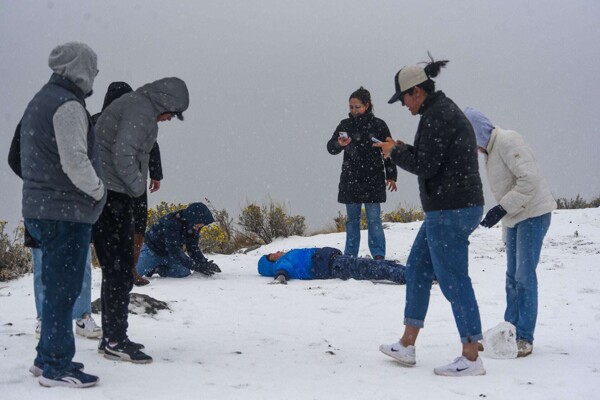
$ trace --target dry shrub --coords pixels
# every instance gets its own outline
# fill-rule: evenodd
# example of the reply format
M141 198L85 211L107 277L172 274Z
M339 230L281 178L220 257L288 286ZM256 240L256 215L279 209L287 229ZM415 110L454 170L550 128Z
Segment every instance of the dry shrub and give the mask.
M421 210L412 206L404 206L399 205L397 209L388 213L384 213L381 217L382 222L405 223L424 220L425 216L424 212ZM338 216L334 218L335 230L337 232L345 232L346 228L347 216L338 211ZM364 207L361 210L360 229L364 230L368 228L368 224Z
M425 218L425 213L420 209L413 206L405 206L399 205L397 209L391 212L383 214L382 219L383 222L410 223L408 222L423 221Z
M32 271L32 262L30 250L23 245L24 231L24 227L21 225L16 229L12 238L5 233L6 221L0 221L0 281L6 281L20 277Z
M600 196L597 197L589 202L585 200L578 194L575 199L571 199L561 198L557 199L558 209L574 209L595 208L600 207Z
M241 229L236 232L240 242L244 242L248 244L266 244L271 243L276 237L287 237L295 235L303 236L306 230L305 217L297 215L293 216L288 215L287 211L283 205L274 202L270 199L269 204L260 206L252 203L243 208L238 219L238 224Z

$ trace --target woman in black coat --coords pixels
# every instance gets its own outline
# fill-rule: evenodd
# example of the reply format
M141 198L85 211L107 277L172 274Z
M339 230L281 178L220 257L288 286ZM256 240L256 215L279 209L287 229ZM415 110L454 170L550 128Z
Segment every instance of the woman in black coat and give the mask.
M344 152L342 168L339 185L338 202L346 205L347 214L345 255L358 256L360 241L360 224L362 203L364 204L368 225L368 242L371 255L376 259L385 259L385 238L381 221L381 203L386 201L386 182L390 191L397 191L396 184L397 171L395 165L388 160L384 160L381 150L372 146L375 141L383 141L391 137L388 127L384 121L374 116L370 92L362 87L352 93L349 99L349 118L342 120L337 127L327 144L327 148L330 154L335 155Z

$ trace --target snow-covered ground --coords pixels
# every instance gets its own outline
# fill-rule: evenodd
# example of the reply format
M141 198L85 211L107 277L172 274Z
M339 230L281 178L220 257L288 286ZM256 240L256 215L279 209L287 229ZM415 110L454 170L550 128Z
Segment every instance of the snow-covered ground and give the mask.
M0 285L0 398L4 400L23 399L459 399L600 399L600 209L554 211L538 269L540 306L533 355L522 359L500 360L483 356L487 376L454 378L434 376L432 368L450 361L460 354L460 344L449 305L435 285L425 327L417 344L417 367L404 368L378 351L379 344L397 340L402 328L405 287L352 280L292 281L286 286L267 284L271 279L258 276L256 269L257 258L264 253L302 247L329 246L343 249L344 234L287 238L247 254L213 256L224 272L210 279L196 274L181 280L154 278L149 286L133 289L169 303L172 311L160 311L155 317L130 315L130 338L143 343L155 362L146 366L106 360L96 352L97 341L77 337L77 360L85 363L87 371L101 376L99 386L89 389L42 388L27 370L34 358L34 302L31 276ZM479 229L471 236L470 270L480 308L484 330L493 327L503 319L505 254L501 241L501 228ZM405 262L419 223L386 225L388 257ZM100 270L94 269L93 299L99 296ZM362 231L361 255L367 255L366 232Z

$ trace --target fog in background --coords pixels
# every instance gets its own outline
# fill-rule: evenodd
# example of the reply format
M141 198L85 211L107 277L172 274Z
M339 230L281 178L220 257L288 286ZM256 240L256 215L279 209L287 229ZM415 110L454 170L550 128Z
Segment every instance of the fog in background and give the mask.
M0 147L3 159L0 165L0 220L8 220L13 228L20 218L21 184L5 161L14 130L29 100L49 78L48 55L54 46L69 41L84 41L97 52L100 71L87 107L92 114L99 111L109 82L123 80L135 88L165 76L178 76L187 82L191 103L183 122L175 120L158 125L164 175L161 190L148 196L151 207L162 200L172 202L209 201L236 217L246 202L283 202L291 214L305 215L310 231L325 228L344 207L336 202L342 155L330 156L324 147L340 120L347 117L349 95L361 85L371 91L376 115L386 121L394 137L412 143L418 120L398 104L386 104L394 90L393 77L400 67L427 60L427 50L436 58L451 61L436 79L437 86L461 107L472 106L484 112L497 125L520 132L531 146L556 198L581 195L588 200L600 194L599 161L600 87L598 75L600 47L600 2L592 0L556 1L362 1L351 0L255 1L248 0L188 1L64 1L0 0ZM389 194L383 211L391 211L400 204L419 205L416 177L399 169L398 192ZM482 168L487 209L495 205Z

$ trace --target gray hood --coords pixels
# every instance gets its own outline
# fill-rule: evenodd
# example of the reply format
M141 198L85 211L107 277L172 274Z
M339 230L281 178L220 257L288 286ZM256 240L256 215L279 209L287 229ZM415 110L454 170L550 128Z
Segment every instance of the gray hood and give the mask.
M189 95L187 87L184 81L175 77L163 78L138 88L136 92L141 94L148 98L156 112L156 116L168 112L181 113L187 109L189 105Z
M88 45L78 42L69 42L56 47L51 51L48 62L49 67L57 74L68 79L77 85L86 95L91 93L94 80L98 73L97 62L97 55Z

